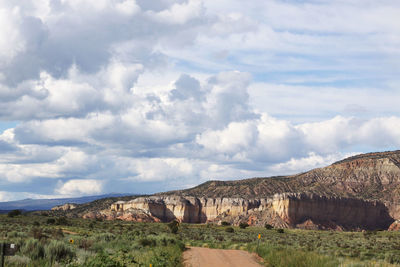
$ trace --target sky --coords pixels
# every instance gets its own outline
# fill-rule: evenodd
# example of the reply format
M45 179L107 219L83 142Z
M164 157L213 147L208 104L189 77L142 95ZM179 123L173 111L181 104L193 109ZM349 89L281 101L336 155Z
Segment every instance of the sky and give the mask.
M293 174L328 165L350 155L367 152L394 150L400 147L400 4L398 0L175 0L0 0L0 201L30 198L49 198L118 193L150 193L191 187L210 180L228 180Z

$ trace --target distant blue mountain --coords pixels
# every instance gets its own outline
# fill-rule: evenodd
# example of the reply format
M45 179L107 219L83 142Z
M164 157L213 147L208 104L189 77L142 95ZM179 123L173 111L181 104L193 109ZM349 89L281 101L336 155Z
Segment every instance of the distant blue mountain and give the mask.
M106 195L91 196L87 196L75 198L46 199L27 199L15 201L4 202L0 202L0 213L5 213L11 210L19 209L22 210L27 211L44 210L48 210L55 206L64 204L69 203L81 204L93 201L99 199L113 197L120 197L134 195L132 194L104 194Z

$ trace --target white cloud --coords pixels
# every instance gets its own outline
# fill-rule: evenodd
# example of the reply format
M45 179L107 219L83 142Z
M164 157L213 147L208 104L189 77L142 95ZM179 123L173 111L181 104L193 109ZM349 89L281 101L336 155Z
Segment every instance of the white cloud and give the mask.
M153 11L148 12L150 16L160 22L170 24L182 24L186 23L190 20L200 17L203 11L202 1L198 0L188 0L187 2L181 3L177 3L173 4L170 8L156 13L152 12Z
M51 194L38 194L27 192L14 192L0 191L0 202L9 201L13 201L18 200L31 198L32 199L52 199L66 197L64 196L57 195Z
M334 162L338 161L344 158L352 156L360 153L353 153L341 154L343 153L330 154L326 156L317 155L316 153L310 152L307 156L299 158L292 158L286 162L275 164L269 167L269 170L278 175L290 174L297 173L310 170L319 167L327 166Z
M26 45L23 36L20 32L20 12L18 8L8 9L0 8L0 23L2 26L0 29L0 61L1 59L0 69L4 63L8 62L14 58L17 54L25 50Z
M89 195L98 194L102 192L102 181L90 179L72 179L64 183L60 183L59 187L54 191L59 194L68 196L83 195Z
M162 182L187 185L210 179L241 178L302 171L327 164L354 151L390 150L400 145L399 73L400 33L397 16L400 6L395 1L261 1L159 0L155 1L133 0L95 0L27 1L2 1L0 5L0 121L17 121L19 125L0 134L0 181L10 188L44 179L52 182L62 180L56 189L57 194L87 194L107 191L107 185L117 185L119 180L137 183ZM53 189L46 189L49 195L53 194ZM3 192L2 199L11 198ZM33 185L32 191L38 191L37 185Z

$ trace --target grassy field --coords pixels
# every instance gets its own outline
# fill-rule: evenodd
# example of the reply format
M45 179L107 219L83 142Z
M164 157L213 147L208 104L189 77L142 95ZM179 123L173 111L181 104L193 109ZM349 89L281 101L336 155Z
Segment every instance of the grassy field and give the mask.
M207 225L181 224L177 228L169 224L155 223L140 223L120 221L104 221L77 219L54 218L47 216L44 212L43 216L23 215L12 217L0 214L0 242L16 243L20 249L16 256L6 257L6 266L150 266L182 266L181 256L186 246L198 246L214 248L242 249L257 253L263 258L265 266L400 266L400 232L343 232L269 229L258 227L249 227L242 229L238 227ZM259 233L261 237L259 247L257 237Z

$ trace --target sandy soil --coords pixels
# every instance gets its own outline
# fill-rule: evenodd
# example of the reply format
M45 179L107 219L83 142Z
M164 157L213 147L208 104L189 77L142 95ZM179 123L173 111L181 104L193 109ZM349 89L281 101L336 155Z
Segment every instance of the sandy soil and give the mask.
M245 251L239 250L230 250L214 249L194 247L191 247L183 253L184 261L184 265L187 267L225 267L258 267L262 266L257 262L255 257L249 253Z

